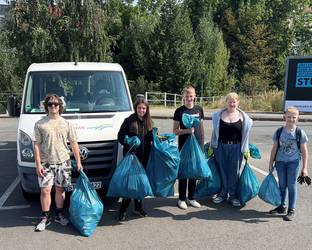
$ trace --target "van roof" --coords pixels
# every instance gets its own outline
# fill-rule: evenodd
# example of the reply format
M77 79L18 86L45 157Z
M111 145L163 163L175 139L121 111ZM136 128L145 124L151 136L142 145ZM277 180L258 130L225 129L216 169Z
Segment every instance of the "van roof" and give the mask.
M33 71L86 71L123 71L122 67L119 64L115 63L110 63L88 62L78 62L76 66L74 62L55 62L51 63L34 63L29 66L28 71L28 72Z

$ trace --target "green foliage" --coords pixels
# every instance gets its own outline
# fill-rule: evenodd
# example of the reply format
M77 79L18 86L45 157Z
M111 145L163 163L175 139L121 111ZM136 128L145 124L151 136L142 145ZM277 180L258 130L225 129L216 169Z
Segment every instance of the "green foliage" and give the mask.
M269 85L270 79L273 78L270 62L272 61L273 57L272 50L267 41L269 35L268 28L263 21L264 9L262 1L259 1L255 4L241 4L241 5L237 13L235 14L232 9L227 9L223 20L222 21L222 26L225 33L225 38L231 52L230 64L229 66L230 70L238 80L237 90L245 93L249 95L259 93L260 91L267 90Z
M196 73L195 77L198 76L195 82L202 85L204 94L202 95L207 96L219 95L223 94L231 89L232 81L228 74L228 67L230 55L223 40L222 34L220 30L214 25L211 19L207 17L208 18L202 18L198 27L196 34L196 38L198 45L198 53L199 53L197 65L194 69Z
M27 67L33 62L68 61L112 61L120 63L126 71L128 78L132 80L130 89L135 93L141 93L145 90L163 91L179 93L186 84L193 84L198 94L207 95L221 95L232 90L249 95L277 88L282 89L284 85L285 61L289 55L311 55L312 51L312 15L303 10L311 4L311 0L241 0L237 1L227 0L144 0L132 1L108 0L104 1L96 0L73 1L69 0L56 1L36 0L18 0L13 2L8 20L0 36L0 65L3 69L0 76L1 91L14 91L19 89ZM261 106L265 104L259 99L255 105Z
M17 69L18 62L18 58L16 49L11 49L8 44L7 36L7 32L2 30L0 30L0 83L0 92L3 93L15 93L20 91L21 89L22 82L21 78L18 77L18 67Z
M182 5L175 5L175 1L169 0L162 6L160 13L160 21L155 30L153 38L158 41L154 45L154 50L156 54L155 73L156 81L160 82L160 90L173 93L181 91L185 85L190 83L195 65L195 60L197 56L197 49L188 12Z

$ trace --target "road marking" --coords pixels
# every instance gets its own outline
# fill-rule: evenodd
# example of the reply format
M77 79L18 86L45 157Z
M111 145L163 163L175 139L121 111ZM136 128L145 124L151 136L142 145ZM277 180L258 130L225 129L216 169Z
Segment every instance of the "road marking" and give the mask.
M16 148L7 148L3 149L0 149L0 151L15 151L18 149Z
M264 175L265 176L269 175L268 174L268 173L254 166L250 165L251 168L260 173Z
M15 206L12 206L0 207L0 211L3 210L8 210L19 209L23 209L31 207L30 205L19 205Z
M15 179L4 193L1 197L0 200L0 210L7 210L14 209L27 208L31 206L29 205L13 206L3 207L6 201L13 192L19 183L20 181L20 179L18 175Z

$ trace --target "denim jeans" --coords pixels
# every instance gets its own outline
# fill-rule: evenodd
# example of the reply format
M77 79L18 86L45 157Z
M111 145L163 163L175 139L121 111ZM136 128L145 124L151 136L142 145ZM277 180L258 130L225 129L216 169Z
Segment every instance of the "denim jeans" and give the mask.
M277 171L279 182L279 188L280 186L282 205L286 207L286 201L287 189L288 191L288 208L291 209L295 209L297 197L297 179L299 171L299 160L295 161L287 162L283 162L279 161L275 163L275 166Z
M229 197L230 200L237 199L238 179L239 181L240 167L242 162L243 156L241 152L241 144L225 144L219 143L217 149L214 150L214 154L216 159L219 166L222 183L222 187L219 196L220 196L226 199Z

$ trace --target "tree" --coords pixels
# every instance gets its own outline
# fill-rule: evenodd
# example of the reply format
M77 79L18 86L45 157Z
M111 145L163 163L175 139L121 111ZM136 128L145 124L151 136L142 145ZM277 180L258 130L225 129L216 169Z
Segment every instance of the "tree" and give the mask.
M198 46L198 67L195 67L194 70L198 79L197 81L203 89L203 95L218 95L223 94L231 89L233 83L230 78L228 74L228 66L229 62L230 54L223 40L223 35L221 31L214 24L211 18L206 17L201 19L197 30L195 35Z
M195 65L195 59L197 56L197 49L188 12L184 6L180 4L176 4L174 0L167 0L165 4L162 7L160 13L160 21L155 30L154 35L154 49L155 53L154 62L154 74L156 77L156 81L160 83L160 90L175 93L181 91L186 84L189 84L192 78Z
M17 49L21 68L25 71L29 64L35 62L66 61L111 61L111 46L113 39L107 35L108 25L108 21L107 16L100 4L93 0L75 1L68 0L58 1L30 0L27 1L17 1L11 10L11 17L6 26L9 36L10 46Z
M271 47L268 41L270 37L270 33L267 26L264 21L264 1L255 1L258 3L247 3L241 4L237 13L236 13L231 9L227 9L221 24L225 35L225 39L231 51L230 64L229 66L230 72L234 74L238 81L236 87L237 91L242 91L249 95L252 95L268 89L270 81L273 77L273 72L271 68L271 63L273 59L273 55Z
M0 35L0 69L1 67L0 74L0 92L1 94L11 92L15 93L20 91L22 86L22 82L21 78L18 77L18 60L17 53L16 49L11 49L8 44L7 36L7 32L3 30L1 30Z
M311 0L279 0L277 1L267 1L265 11L265 22L268 27L270 33L270 37L268 39L269 46L272 48L273 56L271 63L272 71L275 72L272 81L271 85L280 88L284 88L284 82L283 80L285 72L285 64L287 56L289 56L293 49L293 45L296 45L296 36L297 34L295 29L297 24L302 28L302 18L304 17L303 12L305 7L311 5ZM300 27L298 31L300 33Z

